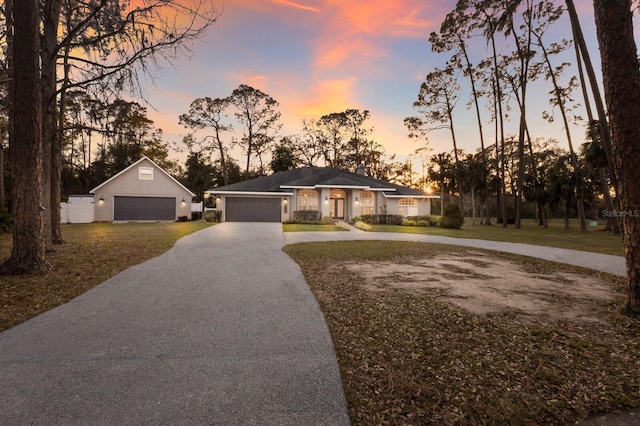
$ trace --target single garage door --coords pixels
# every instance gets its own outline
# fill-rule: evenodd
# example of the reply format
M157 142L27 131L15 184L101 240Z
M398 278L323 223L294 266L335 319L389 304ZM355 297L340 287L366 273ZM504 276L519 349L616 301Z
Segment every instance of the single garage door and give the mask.
M161 221L170 220L172 221L176 219L176 199L165 197L136 197L116 196L114 199L114 220L119 221L132 221L155 220Z
M234 222L281 222L281 202L280 198L233 198L227 197L225 203L225 221Z

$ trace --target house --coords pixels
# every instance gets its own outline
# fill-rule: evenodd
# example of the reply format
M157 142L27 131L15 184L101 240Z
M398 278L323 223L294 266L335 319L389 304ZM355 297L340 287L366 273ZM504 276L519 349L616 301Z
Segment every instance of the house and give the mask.
M429 215L431 211L431 199L440 197L427 194L421 191L365 176L361 170L357 173L327 167L306 167L277 173L206 191L216 198L216 208L222 211L222 221L251 222L281 222L294 218L293 212L301 210L316 210L321 212L322 217L349 221L354 217L366 214L397 214L405 216Z
M185 216L191 219L191 200L195 195L146 156L139 160L90 191L94 195L95 203L95 221L101 222L124 221L173 221Z

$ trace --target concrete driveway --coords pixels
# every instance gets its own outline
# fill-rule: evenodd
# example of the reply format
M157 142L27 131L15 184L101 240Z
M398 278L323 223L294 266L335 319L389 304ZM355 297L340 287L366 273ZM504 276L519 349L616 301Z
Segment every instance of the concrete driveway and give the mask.
M334 349L324 318L297 265L280 250L285 243L281 224L224 223L185 237L164 255L127 270L68 303L0 334L0 423L4 425L113 425L130 424L177 425L347 425L349 420Z

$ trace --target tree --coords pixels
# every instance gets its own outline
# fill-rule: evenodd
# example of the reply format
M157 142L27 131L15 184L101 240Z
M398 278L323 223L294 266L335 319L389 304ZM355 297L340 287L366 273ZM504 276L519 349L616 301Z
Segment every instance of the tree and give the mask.
M276 109L279 104L273 98L259 90L242 83L238 88L234 89L229 99L231 104L235 106L237 110L235 115L238 120L243 126L244 133L241 141L246 157L245 180L250 178L249 174L252 156L256 151L260 152L264 147L269 131L277 131L280 127L278 121L281 115Z
M213 184L213 178L214 168L203 157L202 152L191 152L188 157L185 164L186 170L183 182L185 186L193 190L196 195L195 201L197 202L204 201L204 197L205 191L212 188Z
M283 171L291 170L297 167L298 161L289 145L289 138L282 138L280 143L274 150L272 155L272 159L270 165L271 170L275 173Z
M12 49L12 78L9 84L10 107L9 112L9 126L11 168L13 176L12 183L13 246L10 258L0 266L0 275L41 273L50 268L45 259L42 195L42 120L40 99L39 28L39 2L35 0L22 0L13 3L14 31Z
M227 156L227 151L231 146L223 141L221 133L232 130L232 126L223 122L224 112L230 104L229 98L213 98L206 97L197 99L192 102L188 113L180 115L179 122L189 128L195 131L209 129L213 129L213 135L205 137L201 144L210 139L212 140L212 144L202 147L208 151L217 151L220 164L222 168L225 186L229 184L227 165L228 161Z
M453 116L453 111L457 101L460 87L455 78L453 65L448 64L445 69L437 69L426 75L426 81L421 84L418 100L414 102L413 107L418 110L419 116L405 118L404 122L412 135L424 135L434 130L443 129L449 130L452 139L454 160L454 172L458 173L460 166ZM462 200L462 195L458 199L460 212L464 211Z
M627 313L634 316L640 316L640 166L640 145L638 141L640 134L640 110L635 106L640 105L640 71L633 28L631 5L630 0L594 0L594 13L601 56L605 96L613 145L614 167L623 214L624 244L628 285Z

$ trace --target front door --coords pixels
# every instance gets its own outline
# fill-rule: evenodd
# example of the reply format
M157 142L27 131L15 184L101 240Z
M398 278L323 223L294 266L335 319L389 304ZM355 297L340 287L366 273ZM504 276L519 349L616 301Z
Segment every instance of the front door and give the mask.
M332 198L331 201L331 217L334 219L344 219L345 213L345 199L343 198Z

